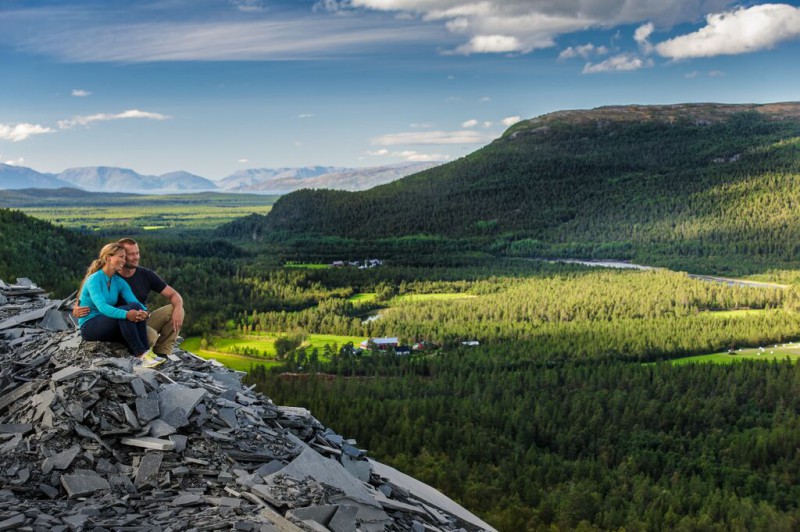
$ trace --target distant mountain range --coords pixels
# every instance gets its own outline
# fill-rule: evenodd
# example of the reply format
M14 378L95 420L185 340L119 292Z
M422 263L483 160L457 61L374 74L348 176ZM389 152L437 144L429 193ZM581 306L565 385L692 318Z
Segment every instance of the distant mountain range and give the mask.
M177 171L157 176L140 174L131 169L99 166L67 169L58 174L42 173L27 167L9 165L0 163L0 189L14 189L37 188L51 189L67 187L96 192L153 193L170 193L211 191L271 194L283 194L305 188L355 191L366 190L436 166L442 163L402 163L377 167L349 168L326 166L316 166L272 169L266 168L241 170L218 181L214 181L183 171Z

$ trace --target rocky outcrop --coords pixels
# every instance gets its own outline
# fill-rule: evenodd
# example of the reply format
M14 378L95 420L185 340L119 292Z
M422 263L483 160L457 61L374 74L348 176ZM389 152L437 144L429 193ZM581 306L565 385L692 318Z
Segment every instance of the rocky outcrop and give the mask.
M21 278L13 285L0 282L0 530L253 530L410 531L491 530L490 526L434 489L370 459L350 440L325 427L304 408L279 406L241 381L243 375L177 348L156 370L137 366L121 345L82 341L66 309L70 302L51 300L32 282Z

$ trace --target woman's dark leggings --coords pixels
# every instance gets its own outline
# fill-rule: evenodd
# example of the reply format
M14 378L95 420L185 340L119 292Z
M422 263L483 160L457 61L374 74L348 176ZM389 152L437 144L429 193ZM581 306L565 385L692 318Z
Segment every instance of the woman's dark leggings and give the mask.
M101 314L85 322L81 327L81 334L83 339L89 341L112 341L126 344L130 352L134 355L140 355L149 349L146 328L146 322L133 322L126 319L115 319ZM135 302L115 307L124 310L139 310L144 308Z

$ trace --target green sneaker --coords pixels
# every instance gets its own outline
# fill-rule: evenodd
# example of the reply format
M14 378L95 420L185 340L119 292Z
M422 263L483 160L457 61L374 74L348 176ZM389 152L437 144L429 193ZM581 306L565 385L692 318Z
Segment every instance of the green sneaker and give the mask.
M157 355L150 350L147 351L139 357L139 359L143 367L148 368L152 368L157 366L163 363L166 359Z

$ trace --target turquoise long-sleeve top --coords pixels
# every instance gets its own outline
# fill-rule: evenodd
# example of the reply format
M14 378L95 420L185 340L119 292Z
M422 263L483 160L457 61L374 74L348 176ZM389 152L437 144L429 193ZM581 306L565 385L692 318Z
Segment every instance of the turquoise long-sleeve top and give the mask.
M115 307L120 295L128 303L139 303L144 311L148 309L136 298L127 282L120 276L116 274L110 277L101 269L89 276L86 280L81 291L79 302L80 306L88 306L90 310L89 314L78 319L79 327L91 319L101 314L116 319L125 319L127 311Z

